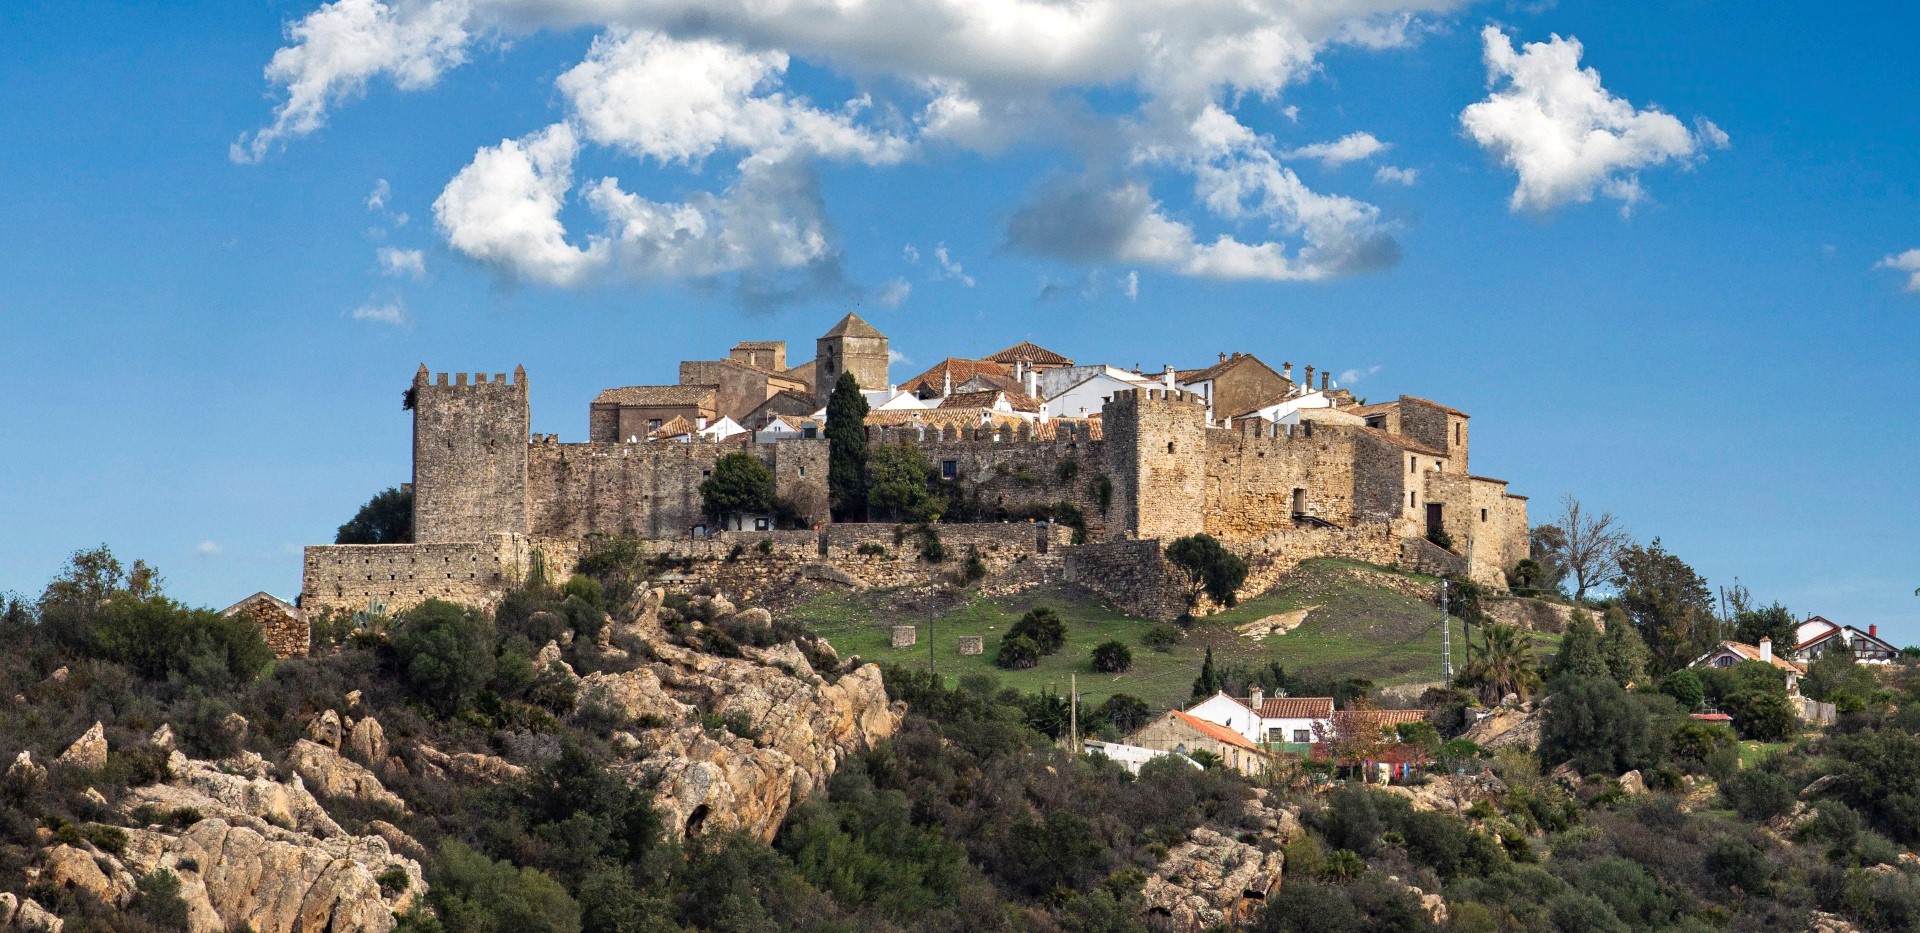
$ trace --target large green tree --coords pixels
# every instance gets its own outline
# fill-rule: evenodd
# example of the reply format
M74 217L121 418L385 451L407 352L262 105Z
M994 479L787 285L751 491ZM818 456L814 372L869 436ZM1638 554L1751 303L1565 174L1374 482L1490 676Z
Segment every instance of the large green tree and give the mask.
M828 483L830 507L835 521L859 521L866 517L867 499L866 472L867 450L865 419L870 407L851 372L842 372L827 402L825 431L829 442L829 462Z
M1775 652L1782 652L1795 646L1797 623L1792 612L1782 604L1776 602L1770 606L1754 609L1743 609L1736 612L1733 618L1735 639L1748 644L1758 645L1762 638L1771 639Z
M1245 561L1228 551L1211 535L1202 533L1176 539L1165 548L1166 559L1187 575L1189 605L1196 605L1202 591L1215 602L1228 606L1235 605L1238 589L1245 581L1248 571Z
M349 521L338 528L335 544L382 544L411 543L413 539L413 514L414 496L411 486L389 487L372 497Z
M1620 602L1651 652L1656 675L1683 667L1705 650L1717 637L1717 623L1712 610L1711 594L1705 579L1677 556L1665 550L1658 537L1646 546L1630 545L1619 551L1619 574L1615 581L1620 593Z
M414 691L443 716L452 716L464 710L496 671L494 626L485 615L457 604L430 599L400 614L390 637L402 674Z
M871 451L867 463L867 495L869 508L882 516L910 522L922 523L938 519L944 510L946 500L932 491L933 471L923 451L911 440L904 439L896 443L882 445Z
M1477 688L1483 702L1496 703L1509 693L1523 700L1540 687L1541 680L1533 648L1525 633L1513 625L1495 624L1485 628L1483 645L1469 647L1469 657L1460 678L1463 683Z
M700 486L704 513L710 518L724 524L741 516L768 512L773 507L775 483L771 470L756 456L743 452L725 454L717 460L711 474Z

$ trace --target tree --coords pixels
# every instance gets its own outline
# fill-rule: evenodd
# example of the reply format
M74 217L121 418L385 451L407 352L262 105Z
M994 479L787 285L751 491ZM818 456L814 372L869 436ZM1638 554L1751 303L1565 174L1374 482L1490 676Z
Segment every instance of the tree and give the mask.
M1681 707L1683 711L1692 712L1699 709L1705 695L1705 688L1699 676L1690 670L1684 668L1667 674L1660 682L1660 692L1674 699Z
M1615 774L1656 763L1657 755L1648 711L1610 678L1584 678L1565 683L1548 706L1542 731L1541 752L1548 763L1571 760L1581 772Z
M772 508L774 497L774 477L770 469L756 456L743 452L735 452L719 457L710 475L699 487L705 515L724 525L741 516L765 513Z
M111 597L121 594L141 599L160 594L162 581L157 571L138 559L129 570L104 546L98 548L77 551L71 555L61 575L49 582L39 599L36 607L41 624L56 642L67 647L78 647L89 638L94 618Z
M1537 592L1560 593L1569 571L1563 561L1566 545L1566 534L1557 525L1545 524L1534 527L1529 534L1529 546L1530 558L1538 568L1538 577L1529 584Z
M1223 681L1215 665L1211 646L1207 646L1201 669L1192 687L1191 698L1195 700L1207 699L1223 689Z
M915 523L923 523L937 520L945 508L945 498L932 492L931 485L934 471L920 448L909 439L883 445L871 451L867 464L867 494L869 507L884 516Z
M1651 651L1656 673L1681 668L1704 651L1717 635L1708 583L1682 560L1664 549L1658 538L1646 546L1630 545L1619 551L1616 584L1620 591L1620 603Z
M1483 701L1490 704L1497 703L1509 693L1524 701L1540 684L1537 661L1527 636L1515 625L1497 624L1484 627L1485 643L1479 646L1469 646L1469 658L1461 674L1461 682L1478 687Z
M827 402L825 432L829 441L829 461L828 482L829 500L834 519L838 521L857 521L865 518L867 505L866 471L867 451L865 421L869 406L852 373L842 371Z
M448 933L504 933L511 930L532 933L578 933L581 929L580 908L554 879L532 867L517 867L506 861L493 861L457 840L448 838L440 845L440 858L428 889L428 897Z
M1028 611L1009 630L1008 637L1024 636L1032 641L1041 656L1055 654L1064 644L1066 637L1064 624L1056 612L1049 607L1039 606Z
M1551 526L1557 533L1558 551L1549 556L1548 564L1562 568L1574 578L1575 600L1584 599L1587 590L1611 579L1616 574L1621 550L1631 541L1610 511L1596 514L1586 509L1578 498L1570 494L1562 498L1561 511Z
M1151 716L1151 709L1145 701L1128 694L1115 693L1100 705L1089 718L1090 722L1104 720L1123 735L1134 731L1145 725Z
M1566 627L1549 673L1555 680L1564 676L1581 677L1612 677L1602 635L1588 614L1583 611L1575 611Z
M1789 740L1800 731L1799 715L1789 699L1782 695L1765 693L1752 695L1741 707L1734 721L1742 736L1752 740L1774 742Z
M1645 673L1648 659L1648 650L1635 627L1629 622L1624 612L1616 608L1607 613L1603 643L1608 667L1615 681L1625 688L1637 683Z
M349 521L338 528L335 544L381 544L412 543L414 534L413 523L414 494L410 484L398 487L391 487L374 495Z
M1132 662L1131 650L1125 644L1118 641L1108 641L1097 646L1092 653L1092 662L1095 671L1105 673L1124 673L1130 669Z
M1747 644L1758 645L1763 638L1771 640L1776 653L1783 652L1793 647L1796 643L1797 623L1791 611L1776 601L1773 605L1762 608L1737 610L1733 616L1734 638Z
M1188 604L1195 607L1202 592L1215 602L1227 606L1233 606L1237 599L1237 590L1246 580L1248 568L1244 560L1228 551L1212 536L1202 533L1177 539L1166 546L1165 557L1188 577Z
M496 669L493 624L478 612L445 601L429 599L401 614L392 630L391 641L403 676L416 693L443 716L451 717L465 709Z
M994 662L997 666L1007 669L1016 670L1029 669L1037 665L1041 652L1033 640L1025 636L1010 634L1002 640Z

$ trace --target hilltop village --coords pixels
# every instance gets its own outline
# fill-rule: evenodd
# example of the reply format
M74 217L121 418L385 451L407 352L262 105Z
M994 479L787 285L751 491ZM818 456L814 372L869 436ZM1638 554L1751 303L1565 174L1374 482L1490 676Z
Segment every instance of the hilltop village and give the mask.
M842 372L851 374L868 400L868 444L913 441L940 478L978 503L973 523L945 525L948 539L981 555L991 570L1084 582L1130 612L1165 619L1185 609L1157 559L1162 543L1204 532L1248 560L1250 591L1312 556L1339 556L1442 573L1463 573L1496 590L1527 551L1527 499L1469 468L1469 414L1416 396L1365 405L1315 366L1271 365L1249 352L1223 352L1201 367L1152 371L1075 359L1024 341L982 358L947 358L903 381L893 379L887 335L850 313L816 340L812 358L795 364L781 341L741 341L724 358L683 361L675 383L609 388L591 400L585 443L531 434L529 374L432 374L423 364L406 393L413 418L414 543L316 546L306 550L302 608L354 610L375 602L393 612L432 597L488 605L536 559L566 562L596 536L633 535L658 552L686 560L717 559L742 542L791 558L793 574L833 571L873 584L913 582L913 570L860 545L892 539L894 525L830 522L825 401ZM788 516L760 515L729 529L709 528L698 489L721 455L749 451L769 466ZM720 584L749 589L779 581L730 579L716 566Z

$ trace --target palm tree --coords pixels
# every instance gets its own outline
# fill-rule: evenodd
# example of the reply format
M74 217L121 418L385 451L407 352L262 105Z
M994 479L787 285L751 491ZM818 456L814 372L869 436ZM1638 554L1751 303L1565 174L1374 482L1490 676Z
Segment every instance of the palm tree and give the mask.
M1536 656L1526 635L1516 626L1503 624L1483 625L1485 642L1483 647L1469 646L1470 657L1460 676L1461 683L1478 688L1482 701L1492 705L1511 692L1523 701L1541 685Z

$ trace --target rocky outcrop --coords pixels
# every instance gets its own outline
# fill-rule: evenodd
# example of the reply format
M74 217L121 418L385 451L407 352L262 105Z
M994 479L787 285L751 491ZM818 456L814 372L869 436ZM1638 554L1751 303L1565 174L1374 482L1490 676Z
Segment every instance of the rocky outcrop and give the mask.
M412 749L414 767L419 773L439 779L447 779L470 784L495 784L516 782L526 778L526 769L494 756L474 753L462 753L448 754L424 743L416 743Z
M633 779L655 781L654 803L671 827L688 837L712 830L743 829L769 841L793 803L820 789L842 759L894 733L899 715L889 706L877 665L860 666L830 683L816 673L794 645L748 650L745 659L722 658L689 650L656 637L648 639L652 662L628 673L593 673L581 680L581 710L622 719L638 736L635 756L618 767ZM713 729L714 719L729 725Z
M1257 804L1252 811L1265 822L1259 835L1270 848L1244 842L1204 826L1195 829L1184 843L1174 847L1141 889L1149 917L1158 924L1156 928L1190 933L1243 924L1278 890L1282 880L1284 858L1277 847L1301 831L1296 814L1290 810L1274 810Z
M341 719L334 710L328 709L315 718L309 726L308 737L311 741L332 750L338 750L341 744L343 731Z
M1468 729L1464 736L1487 750L1510 746L1518 746L1531 749L1539 745L1545 710L1537 709L1530 712L1522 709L1503 707L1495 710Z
M0 894L0 929L16 930L22 933L62 933L64 922L45 909L33 899L17 900L14 894Z
M132 878L112 879L91 854L71 845L61 844L47 851L44 857L41 879L62 888L84 892L102 903L123 906L132 898ZM126 875L124 868L117 874Z
M93 769L104 767L107 761L108 751L108 744L105 738L103 723L97 721L82 736L73 743L55 760L57 764L64 764L82 768Z
M343 751L362 762L371 766L381 766L388 758L389 748L384 729L378 721L371 716L366 716L354 723L345 740Z
M302 739L288 753L288 765L314 790L325 796L346 798L381 804L400 810L406 807L402 799L386 789L371 771L316 742Z
M1483 771L1476 775L1438 775L1420 785L1388 785L1377 789L1407 799L1414 810L1429 811L1463 812L1479 800L1499 798L1507 792L1504 782L1490 771Z

